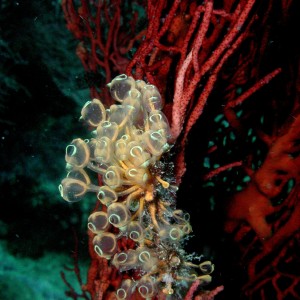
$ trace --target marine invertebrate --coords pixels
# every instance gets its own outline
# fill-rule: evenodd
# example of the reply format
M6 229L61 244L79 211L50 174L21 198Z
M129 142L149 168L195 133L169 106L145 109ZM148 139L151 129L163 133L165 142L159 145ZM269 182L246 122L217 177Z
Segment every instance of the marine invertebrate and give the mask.
M69 202L75 202L84 198L87 192L95 192L103 208L90 214L88 221L88 228L95 235L93 239L94 251L101 257L110 260L111 264L126 275L116 293L117 299L128 299L137 291L142 298L150 298L161 292L168 294L179 293L185 282L192 282L198 279L203 284L211 281L210 273L215 269L211 261L204 261L199 264L192 263L193 255L187 255L183 248L184 240L192 230L188 214L176 208L175 195L177 188L174 184L172 163L164 164L161 159L170 150L171 133L167 118L161 110L163 105L161 95L156 87L141 80L136 80L123 74L116 77L108 85L112 98L120 104L111 105L107 110L98 98L87 102L82 109L81 118L94 129L94 137L87 140L76 138L66 147L67 177L63 179L59 189L62 197ZM100 186L94 183L88 174L89 170L95 172L104 183ZM134 241L134 247L122 247L123 239ZM196 269L200 270L201 276L196 273Z

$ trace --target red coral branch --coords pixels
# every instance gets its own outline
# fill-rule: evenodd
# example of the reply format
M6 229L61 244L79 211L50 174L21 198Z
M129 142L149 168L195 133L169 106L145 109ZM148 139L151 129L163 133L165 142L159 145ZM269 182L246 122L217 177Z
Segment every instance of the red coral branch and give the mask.
M67 25L67 27L79 41L76 52L90 78L89 82L92 98L103 96L102 99L109 105L111 100L106 91L100 91L103 86L112 80L112 72L124 73L125 67L129 61L125 54L131 49L129 46L133 41L143 37L135 33L136 16L126 25L120 11L125 9L121 0L90 2L82 0L78 4L76 1L68 0L63 0L62 6Z

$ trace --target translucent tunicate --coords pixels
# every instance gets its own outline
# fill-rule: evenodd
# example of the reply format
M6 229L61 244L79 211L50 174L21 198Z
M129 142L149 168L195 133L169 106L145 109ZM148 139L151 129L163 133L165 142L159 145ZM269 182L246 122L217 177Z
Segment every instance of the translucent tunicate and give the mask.
M112 157L112 145L111 140L107 137L102 137L97 141L94 153L95 157L96 160L101 163L108 163L111 161Z
M142 94L143 89L146 85L146 82L142 80L136 80L136 89L138 89Z
M157 257L155 255L149 248L145 247L141 247L136 250L138 254L138 259L139 265L142 270L146 272L148 272L156 268Z
M86 185L90 185L90 179L87 173L82 169L77 169L79 170L74 170L70 171L67 175L68 178L76 179L81 181L85 183Z
M139 242L137 241L142 241L144 237L143 231L144 229L140 223L141 222L136 221L131 221L127 227L127 230L129 238L130 238L134 241Z
M128 126L129 122L131 124L132 119L134 110L132 107L128 106L119 105L115 105L112 109L111 107L111 113L109 119L110 122L114 122L119 125L119 128L127 124Z
M131 214L127 207L124 204L116 202L117 203L113 203L108 207L107 211L108 217L109 222L114 226L118 228L125 226L130 220Z
M125 134L121 136L121 139L127 142L127 143L130 142L130 136L126 134Z
M140 109L141 103L141 98L142 94L136 89L132 89L127 92L126 97L123 103L123 105L128 105L133 106L136 110Z
M175 225L170 225L163 228L159 231L159 236L164 239L168 239L175 242L180 240L183 235L183 233L180 228L179 226Z
M60 193L64 200L68 201L69 202L76 202L81 200L85 194L87 190L87 188L86 184L78 180L69 178L64 178L59 186L59 189Z
M163 106L161 96L157 88L153 85L148 84L146 85L145 85L142 91L142 98L143 104L145 108L148 112L150 112L154 110L161 110Z
M131 162L137 167L147 167L149 164L149 160L151 157L149 153L143 149L141 145L137 142L135 141L128 143L128 157Z
M111 205L112 203L117 201L118 200L118 196L117 196L116 192L107 186L104 186L100 187L97 197L100 201L103 204L107 206Z
M135 80L131 77L126 76L128 75L123 74L114 78L108 85L112 98L120 102L122 102L125 98L129 90L135 88Z
M205 274L209 274L213 272L214 270L214 265L209 261L205 261L199 264L199 266L200 270Z
M151 254L149 250L147 249L141 248L140 250L139 248L139 253L138 258L141 263L144 263L150 260L151 258Z
M102 121L97 128L97 134L98 138L105 137L106 137L112 141L113 141L117 138L118 134L118 127L117 123L108 121Z
M117 299L120 300L130 299L130 295L131 296L135 286L134 282L130 279L125 279L127 280L123 280L120 287L117 289L116 294Z
M137 285L138 292L139 292L142 297L146 299L149 298L153 297L155 290L155 284L152 279L151 277L142 277L139 281Z
M102 162L96 161L96 157L95 159L90 161L87 167L91 170L93 170L95 172L99 174L104 175L109 166L109 164Z
M126 160L128 155L127 144L126 140L122 139L117 140L115 144L115 154L118 159L122 161Z
M151 130L155 131L159 131L166 137L170 137L170 128L169 123L166 116L165 117L164 113L158 110L154 110L149 113L149 125Z
M90 125L94 127L97 127L106 117L106 111L102 103L98 99L94 99L91 101L86 102L86 103L82 109L81 114L83 119Z
M189 222L186 222L186 223L180 226L179 225L181 232L182 230L182 234L185 235L186 235L192 232L192 228Z
M130 180L130 181L134 181L136 184L140 185L144 185L147 181L149 177L148 174L144 168L130 168L126 170L125 174L126 178Z
M97 142L98 141L94 138L92 138L88 140L85 140L85 142L89 149L90 155L90 160L94 160L95 159L95 155L94 155Z
M81 200L84 196L87 191L90 184L90 180L88 176L84 170L74 170L70 172L69 172L66 178L64 178L59 186L59 190L61 195L63 199L69 202L76 202Z
M124 171L120 167L114 166L112 166L108 168L105 173L103 179L106 184L113 189L114 189L122 185L123 181L123 175L122 177Z
M147 148L153 155L158 156L162 154L164 152L169 148L166 137L159 131L150 131L145 133L145 136L144 140L147 146Z
M190 215L188 213L184 212L181 210L178 209L173 211L172 216L176 222L180 224L183 223L189 222L190 218Z
M209 284L211 282L212 278L210 275L201 275L203 276L198 276L197 278L200 282L202 285Z
M131 118L132 121L136 121L139 117L141 114L141 94L137 89L133 89L129 91L127 96L124 100L122 104L123 106L127 106L130 108Z
M129 251L124 252L116 253L112 261L112 264L122 272L130 270L136 267L137 263L137 255L135 250L131 249L127 250Z
M175 227L175 226L171 228L169 232L169 238L174 241L179 241L182 236L182 232L179 227Z
M100 235L96 235L93 240L94 249L97 254L101 257L103 257L107 259L109 259L116 253L117 249L117 241L115 235L111 233L107 232L105 232Z
M139 143L143 141L143 139L144 131L140 129L132 128L131 133L132 136L135 141Z
M106 212L101 211L99 212L95 212L90 215L88 219L88 228L94 233L99 234L107 230L109 226L109 224L107 214Z
M126 205L130 211L134 212L138 210L140 206L140 203L138 199L140 197L141 193L141 191L137 191L132 193L126 198Z
M83 140L79 138L72 140L71 144L66 147L66 151L65 158L66 162L71 166L77 168L82 168L84 167L88 164L90 156L89 148Z

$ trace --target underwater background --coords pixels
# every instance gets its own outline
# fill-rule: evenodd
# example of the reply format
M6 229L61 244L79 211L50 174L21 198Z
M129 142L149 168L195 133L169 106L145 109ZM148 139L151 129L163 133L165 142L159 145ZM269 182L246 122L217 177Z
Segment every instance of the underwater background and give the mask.
M79 252L82 275L87 271L87 257L85 227L85 221L91 209L90 202L79 205L68 205L59 195L58 186L64 175L64 149L68 142L83 129L78 120L82 106L89 98L89 90L83 78L83 71L74 51L75 42L65 25L59 1L0 1L0 97L1 157L0 180L1 191L0 212L0 299L66 299L64 292L67 289L59 273L66 267L73 267L72 257L75 249L75 241L78 237L78 247L85 250ZM66 276L74 288L79 287L74 275L69 277L68 271Z

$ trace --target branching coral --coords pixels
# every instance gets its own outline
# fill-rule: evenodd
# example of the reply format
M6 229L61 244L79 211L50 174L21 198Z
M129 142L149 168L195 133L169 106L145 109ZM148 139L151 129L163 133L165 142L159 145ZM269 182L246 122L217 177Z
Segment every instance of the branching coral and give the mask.
M210 261L203 261L199 265L191 262L193 255L187 255L183 249L184 240L192 230L189 220L189 215L175 208L175 194L177 187L173 184L172 163L165 164L160 160L170 149L168 142L171 138L170 128L167 119L161 110L163 105L159 91L155 86L120 74L108 84L112 98L121 104L111 106L107 110L97 98L85 104L81 112L83 120L94 129L95 137L88 140L74 139L66 149L66 158L68 174L59 187L62 196L66 201L73 202L81 200L87 192L95 192L102 205L102 209L91 214L88 220L88 228L94 234L93 243L95 252L101 257L111 260L111 264L127 275L116 292L117 299L129 299L136 291L144 298L150 298L161 292L168 294L179 293L186 282L192 282L198 279L203 284L211 281L210 274L214 268ZM93 184L85 168L98 174L103 182L102 186ZM134 241L134 246L124 250L121 242L124 238ZM198 275L194 269L199 269L203 275Z

